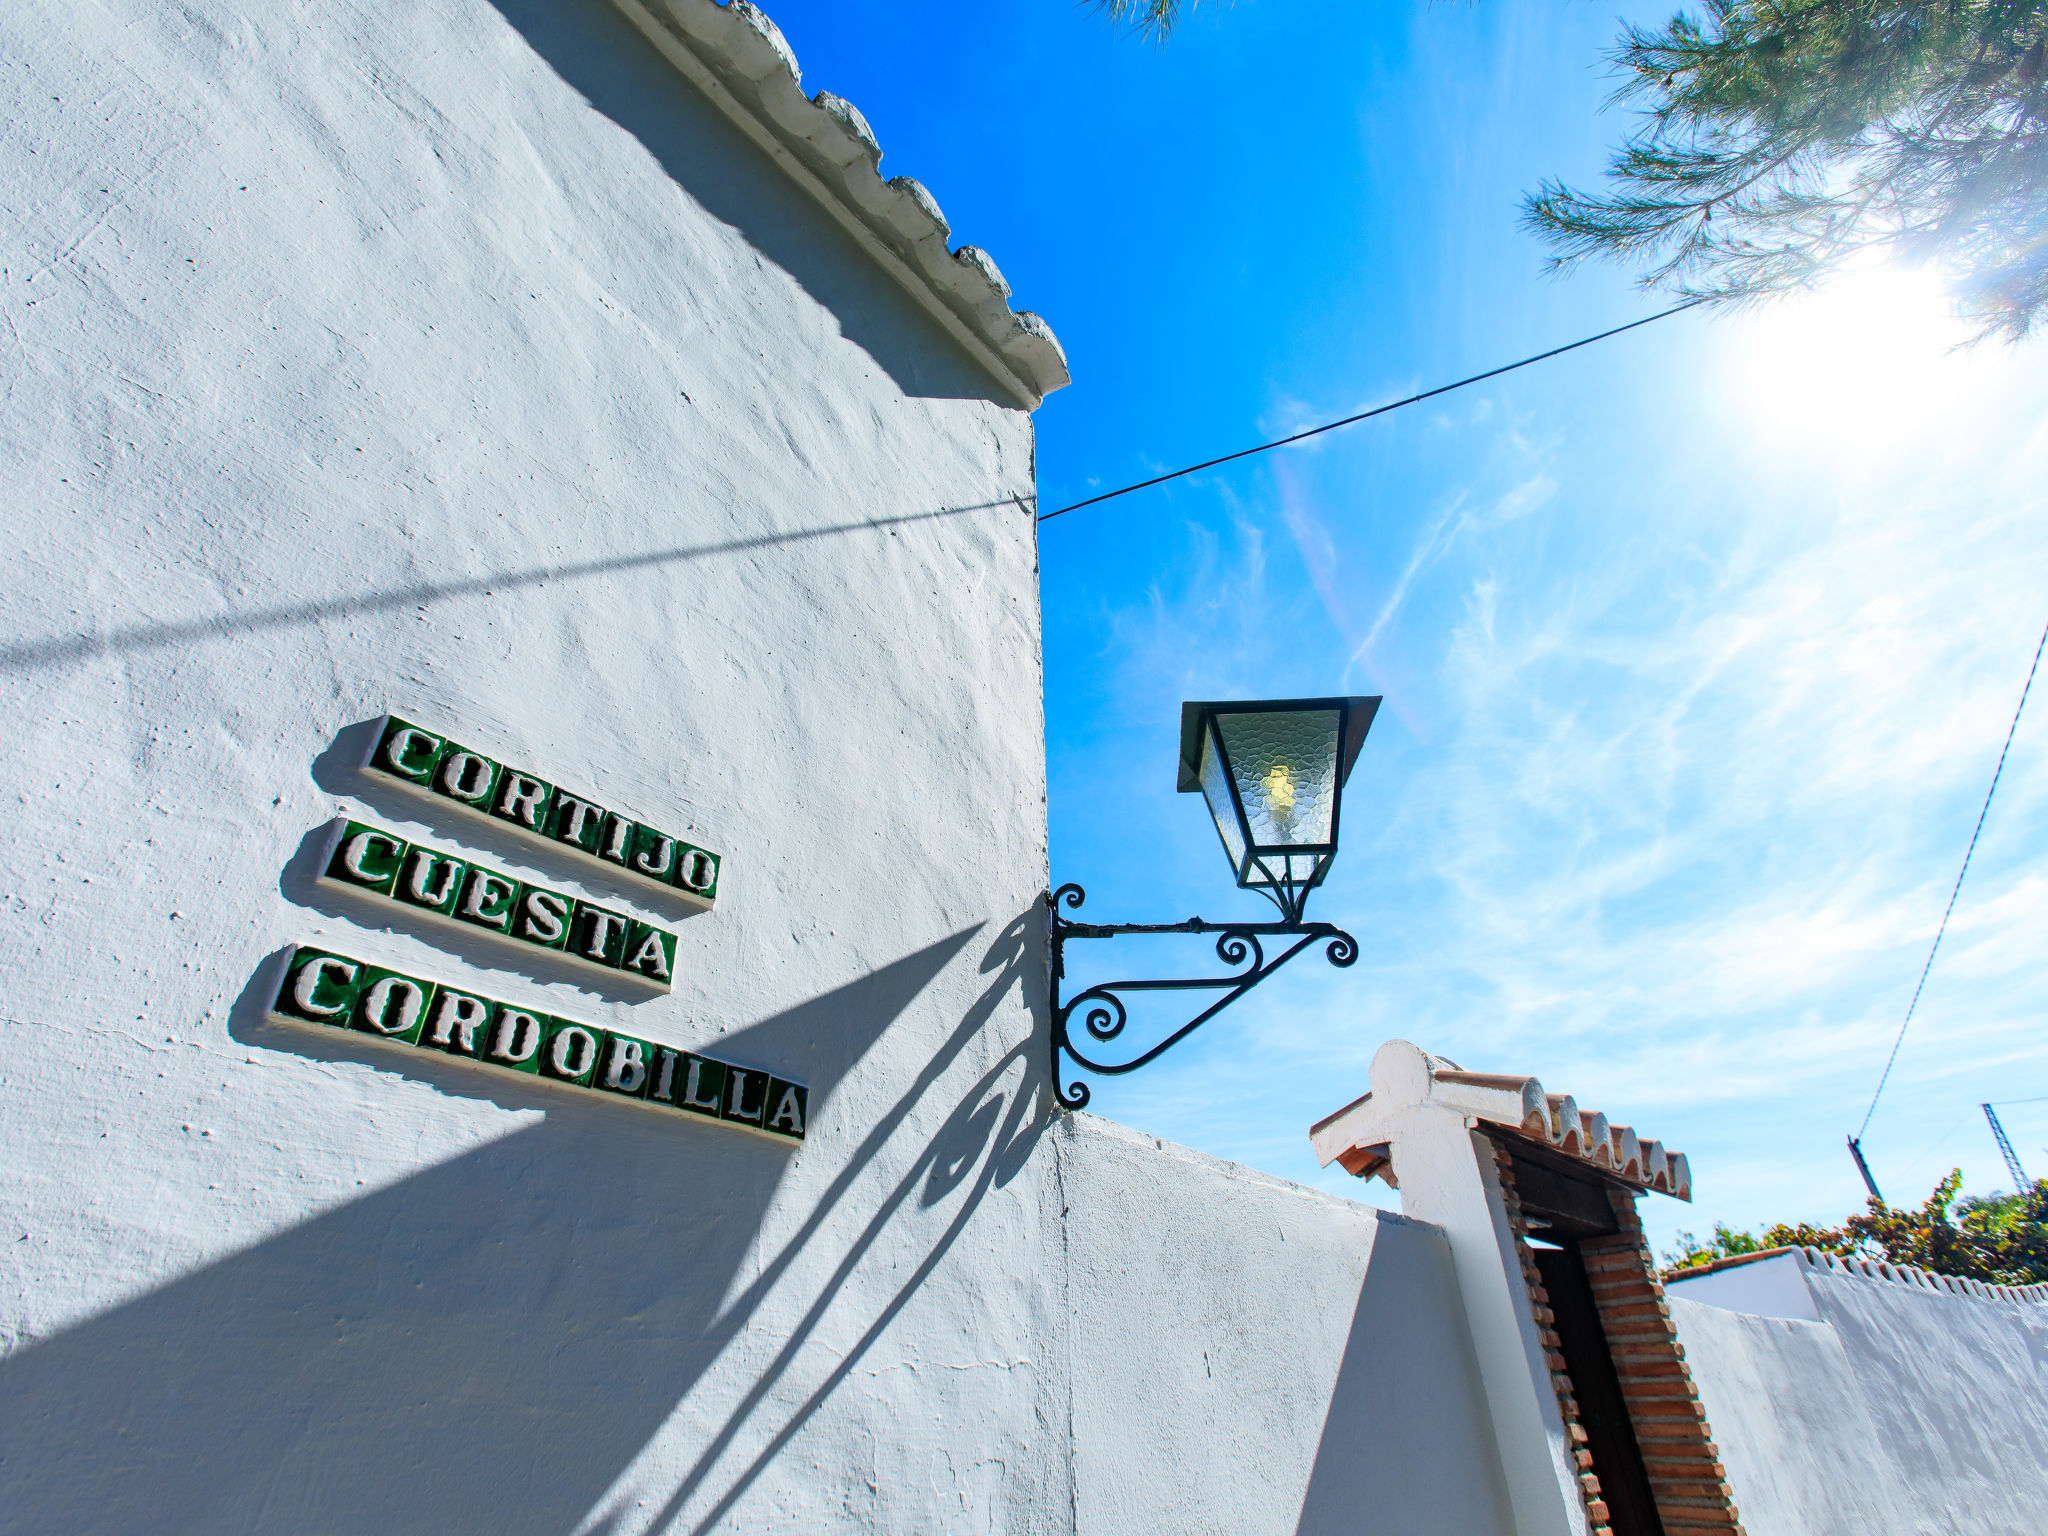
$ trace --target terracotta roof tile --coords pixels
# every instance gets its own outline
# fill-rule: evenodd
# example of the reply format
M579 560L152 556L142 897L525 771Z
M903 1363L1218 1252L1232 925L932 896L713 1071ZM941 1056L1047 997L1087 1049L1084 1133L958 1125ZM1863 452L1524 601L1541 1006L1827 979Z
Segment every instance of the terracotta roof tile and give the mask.
M1690 1201L1691 1183L1688 1159L1653 1140L1639 1138L1630 1127L1611 1124L1602 1113L1582 1110L1570 1095L1549 1093L1534 1076L1468 1072L1447 1059L1429 1055L1406 1041L1389 1041L1375 1056L1371 1071L1373 1090L1311 1128L1311 1141L1323 1166L1338 1160L1364 1166L1367 1175L1387 1173L1383 1149L1392 1139L1390 1123L1397 1111L1427 1104L1450 1109L1581 1161L1625 1185Z

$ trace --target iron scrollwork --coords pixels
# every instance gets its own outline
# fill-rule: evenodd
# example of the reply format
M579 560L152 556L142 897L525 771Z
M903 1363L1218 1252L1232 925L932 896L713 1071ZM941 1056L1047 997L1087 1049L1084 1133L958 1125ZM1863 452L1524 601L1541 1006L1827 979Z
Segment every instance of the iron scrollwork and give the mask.
M1097 924L1071 921L1061 909L1078 910L1085 901L1085 890L1069 882L1047 897L1050 920L1052 1066L1055 1095L1062 1106L1077 1110L1089 1103L1090 1091L1083 1082L1063 1083L1062 1053L1082 1069L1098 1075L1123 1075L1148 1064L1308 947L1323 942L1331 965L1346 968L1356 962L1359 950L1352 936L1331 924L1296 921L1215 923L1196 918L1173 924ZM1127 980L1096 984L1062 1003L1059 990L1065 975L1063 946L1069 939L1114 938L1132 934L1217 934L1216 952L1229 974L1190 978ZM1077 1012L1088 1041L1106 1043L1119 1038L1129 1021L1123 994L1183 990L1219 991L1222 995L1159 1042L1127 1062L1099 1062L1076 1047L1070 1027ZM1262 940L1277 937L1295 940L1269 961Z

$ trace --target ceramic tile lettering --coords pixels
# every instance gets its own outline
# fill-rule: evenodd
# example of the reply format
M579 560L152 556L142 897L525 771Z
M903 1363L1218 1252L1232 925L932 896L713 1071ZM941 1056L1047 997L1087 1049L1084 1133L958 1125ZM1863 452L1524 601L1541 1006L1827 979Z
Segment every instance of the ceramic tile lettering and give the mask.
M499 1004L488 1027L482 1059L491 1064L534 1075L539 1072L542 1047L555 1022L549 1015Z
M544 827L554 794L553 785L514 769L506 768L501 771L491 808L493 815L525 831L537 833Z
M445 738L431 734L399 718L387 716L372 754L372 763L381 771L423 788L430 784L434 771L448 747Z
M362 980L362 963L327 952L300 946L289 961L272 1011L308 1022L348 1027Z
M579 902L573 915L570 941L567 951L586 961L616 969L621 966L633 921L623 914L592 904Z
M798 1140L804 1139L807 1125L807 1091L803 1086L771 1076L766 1100L767 1110L761 1127L770 1133Z
M459 809L531 838L573 850L605 865L612 874L628 876L627 888L642 883L662 887L672 899L703 910L715 904L720 866L719 856L519 766L502 763L437 732L396 716L385 716L374 732L375 741L362 767L389 784L419 795L439 807Z
M721 1119L752 1126L761 1126L766 1116L770 1077L768 1073L728 1066L725 1099L721 1109Z
M545 826L546 834L552 841L572 847L583 853L596 855L604 825L610 814L602 807L582 797L558 791L552 804L550 814Z
M422 846L413 846L407 851L392 892L401 900L442 916L452 915L470 868L464 861Z
M593 1085L603 1091L635 1098L647 1097L658 1048L651 1042L615 1033L608 1033L604 1040L598 1068L593 1077Z
M605 1032L592 1027L557 1018L542 1048L541 1069L543 1075L582 1086L590 1085L602 1052Z
M671 989L678 941L674 932L548 888L522 883L510 876L423 845L410 844L389 831L339 818L331 831L319 881L324 885L387 900L409 914L553 951L663 991Z
M682 1085L676 1096L677 1107L713 1119L721 1118L726 1085L727 1069L724 1064L700 1056L686 1055L681 1068Z
M467 872L453 915L458 920L498 932L509 932L512 914L520 885L509 877L478 866L471 866Z
M677 840L652 828L636 825L627 863L633 872L665 884L672 883L677 855L682 846Z
M354 1027L362 1032L410 1044L418 1042L435 986L379 967L365 966L351 1017Z
M348 820L336 835L324 872L327 877L385 895L391 892L408 848L406 842L392 834Z
M672 883L676 889L709 905L715 899L720 861L715 854L689 844L678 844Z
M676 938L674 934L644 922L634 921L629 930L621 964L622 970L668 986L672 984L675 956Z
M804 1141L808 1131L807 1088L757 1069L736 1067L680 1049L491 999L448 985L407 975L324 950L301 945L287 958L268 1012L275 1022L306 1027L345 1027L361 1031L363 1037L529 1075L582 1091L694 1115L789 1141Z
M607 816L595 851L600 858L622 867L627 866L637 833L642 830L631 819L612 813Z
M537 886L521 885L515 902L510 929L512 936L524 942L551 949L563 949L568 942L576 901L565 894Z
M487 1043L491 1019L500 1006L484 998L444 986L437 989L418 1040L420 1045L470 1057L478 1056Z
M431 779L431 786L435 792L472 809L488 811L494 801L494 793L503 770L494 760L450 742Z
M672 1108L680 1108L679 1098L684 1086L684 1076L688 1055L671 1047L655 1046L649 1065L649 1077L644 1096L651 1102Z

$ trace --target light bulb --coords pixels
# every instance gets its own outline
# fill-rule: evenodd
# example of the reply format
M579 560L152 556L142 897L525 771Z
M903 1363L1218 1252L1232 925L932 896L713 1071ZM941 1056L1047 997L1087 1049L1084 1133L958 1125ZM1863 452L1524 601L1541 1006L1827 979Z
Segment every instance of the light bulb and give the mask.
M1284 827L1291 819L1296 799L1296 787L1290 770L1285 764L1275 764L1261 780L1261 786L1264 791L1272 818Z

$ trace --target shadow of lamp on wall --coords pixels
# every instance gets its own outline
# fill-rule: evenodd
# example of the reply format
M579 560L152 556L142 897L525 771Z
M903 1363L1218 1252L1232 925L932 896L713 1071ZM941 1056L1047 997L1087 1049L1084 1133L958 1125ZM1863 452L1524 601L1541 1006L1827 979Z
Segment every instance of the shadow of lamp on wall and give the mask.
M1329 963L1348 968L1357 958L1356 940L1332 924L1304 920L1306 898L1325 878L1338 850L1342 792L1382 698L1375 696L1183 704L1177 790L1203 794L1239 887L1260 892L1279 909L1277 923L1209 922L1198 917L1172 924L1101 924L1072 921L1065 912L1082 907L1086 892L1077 884L1064 884L1049 895L1052 1068L1056 1095L1065 1108L1082 1109L1091 1097L1086 1084L1065 1081L1062 1054L1083 1070L1100 1075L1125 1075L1151 1062L1309 946L1326 941ZM1063 1003L1064 946L1068 940L1174 933L1217 934L1216 954L1231 971L1221 976L1114 981L1093 985ZM1077 1012L1089 1049L1118 1039L1129 1021L1125 995L1173 991L1210 991L1221 995L1151 1048L1126 1061L1099 1061L1077 1047L1072 1029ZM1268 961L1262 940L1274 938L1294 940Z

